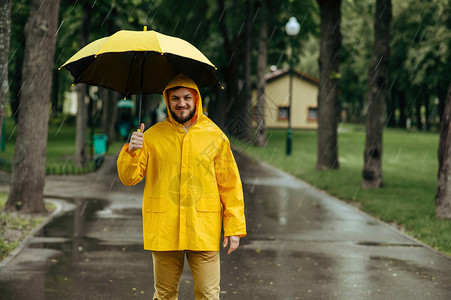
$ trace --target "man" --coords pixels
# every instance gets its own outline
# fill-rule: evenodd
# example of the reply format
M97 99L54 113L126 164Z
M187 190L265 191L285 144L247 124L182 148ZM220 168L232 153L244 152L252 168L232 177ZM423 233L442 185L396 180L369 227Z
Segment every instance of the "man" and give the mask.
M219 299L220 268L219 247L222 224L224 228L224 248L230 243L228 254L238 248L240 238L246 235L242 187L239 173L226 136L210 119L203 114L201 97L197 85L187 76L180 74L173 78L164 90L163 95L168 108L168 118L150 128L143 134L145 124L141 124L141 132L134 132L129 144L125 144L118 158L117 165L120 179L126 185L134 185L146 178L142 208L144 248L152 251L155 287L154 299L177 299L179 281L186 256L193 275L195 299Z

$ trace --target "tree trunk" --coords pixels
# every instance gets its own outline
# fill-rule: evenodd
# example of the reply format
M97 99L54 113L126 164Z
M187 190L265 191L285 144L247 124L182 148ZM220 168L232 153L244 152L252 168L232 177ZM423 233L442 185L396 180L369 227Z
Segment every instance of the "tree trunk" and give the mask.
M392 128L396 127L395 110L396 112L396 103L395 99L396 95L393 86L390 90L390 99L387 99L387 126Z
M157 119L156 111L158 108L160 104L161 98L159 95L151 94L147 94L149 95L146 95L145 101L143 104L145 103L146 105L143 111L148 119L148 121L146 124L146 128L148 128L156 124L156 117Z
M415 101L415 112L416 124L417 130L421 131L423 127L421 115L421 109L423 97L422 89L420 88L419 87Z
M45 181L45 168L50 100L57 27L60 0L32 0L30 4L30 14L25 29L26 34L23 75L22 74L24 88L21 93L21 112L19 118L14 159L12 168L11 185L9 197L4 209L11 211L18 210L30 213L45 211L43 199L43 193Z
M239 80L244 77L244 71L243 62L245 59L245 51L244 51L246 40L246 30L242 30L238 33L231 35L227 24L228 16L225 6L224 0L218 0L218 13L219 15L218 26L224 40L224 46L227 64L224 70L226 86L227 102L225 111L226 115L226 126L224 129L225 132L236 137L241 140L248 141L252 140L252 127L250 123L250 105L247 105L247 101L243 99L245 96L244 82ZM239 13L242 4L237 2L233 8L233 13ZM223 99L220 96L218 100Z
M390 25L392 17L392 13L391 0L376 0L376 9L374 25L374 48L369 70L368 79L369 83L368 102L368 109L366 125L366 142L364 154L364 166L362 174L362 188L366 189L371 188L378 188L383 186L382 165L382 146L383 131L385 123L385 108L387 89L386 85L389 69L390 41Z
M244 93L243 99L244 101L245 112L244 116L246 125L249 129L248 134L248 139L251 140L253 139L252 131L253 112L252 105L252 81L251 77L252 73L252 52L253 30L254 6L255 1L251 0L246 2L246 27L245 56L245 68Z
M224 91L227 95L227 103L219 104L221 103L216 103L216 107L224 107L224 110L218 110L215 114L215 119L219 120L223 120L223 127L219 127L227 133L232 130L229 128L230 122L228 119L228 110L230 110L230 105L234 102L237 97L236 86L237 75L234 56L237 52L234 46L234 41L231 41L229 37L229 33L226 22L227 16L224 0L218 0L218 27L224 40L224 49L228 63L224 69L225 81L225 91ZM219 95L215 101L223 101L225 97L223 95ZM221 93L221 90L218 91ZM223 116L219 115L223 114Z
M8 67L9 53L10 43L11 21L11 2L8 0L0 0L0 83L1 81L0 90L0 142L2 138L3 131L2 131L5 114L5 107L7 102L8 96L9 83L8 78Z
M407 119L405 111L406 111L406 99L405 92L403 91L397 91L397 94L399 102L399 110L400 112L398 126L401 128L406 128L406 125Z
M266 105L265 92L266 82L265 75L267 66L268 52L268 20L269 12L267 0L260 0L260 19L259 42L258 52L257 69L257 97L255 113L256 125L256 135L255 146L266 146L267 141L265 116L266 118Z
M427 85L425 83L423 86L424 96L423 100L425 108L425 119L424 130L429 131L430 129L430 120L431 122L430 115L431 113L429 107L429 90Z
M364 98L362 94L358 99L358 119L359 123L363 123L365 121L364 114Z
M224 71L226 78L226 88L227 98L225 106L226 120L226 127L224 130L226 133L236 137L242 140L247 140L247 137L251 134L247 134L251 129L246 127L244 122L243 113L242 103L239 98L240 94L239 82L238 79L240 78L239 73L239 67L237 64L237 57L232 57L238 54L233 54L231 59L232 63Z
M86 100L87 94L87 86L84 84L78 84L76 89L77 91L77 107L76 128L75 151L75 162L77 167L87 167L87 157L88 159L86 136L87 138L87 130L88 114Z
M112 90L103 89L102 98L102 132L108 136L107 147L109 147L115 140L115 126L117 114L117 103L119 98L119 94Z
M438 111L440 119L440 123L442 122L442 118L444 115L445 108L446 104L446 86L445 88L442 84L438 84L437 87L436 92L437 90L437 96L439 100L438 109Z
M13 117L16 124L17 126L20 112L20 94L22 89L23 83L22 78L23 60L23 56L16 56L14 59L16 60L14 66L14 72L12 80L14 80L16 83L13 87L10 99L10 104L12 112L12 117ZM25 44L22 40L23 48L25 48Z
M339 58L338 54L341 42L340 23L340 8L341 0L318 0L320 9L321 25L321 39L319 63L320 75L319 81L318 104L318 141L317 162L316 166L317 170L339 169L338 154L337 127L338 119L338 96Z
M451 129L451 84L450 84L447 97L446 98L446 104L444 113L442 117L441 131L439 143L438 156L439 163L437 188L436 193L436 208L435 213L437 218L451 219Z
M87 151L87 142L86 144L87 134L88 112L86 101L86 97L88 96L88 87L84 84L80 84L77 88L77 105L76 128L75 151L75 162L77 167L86 167L88 154ZM85 46L88 43L92 8L87 1L84 1L83 6L83 22L82 31L80 37L80 48Z
M226 96L224 92L225 91L222 91L220 87L215 87L211 88L215 91L212 95L216 96L215 97L211 99L208 105L209 118L219 127L221 128L225 128L225 115L223 112L225 111L226 101Z
M51 101L53 117L54 117L60 112L59 109L59 100L58 96L59 84L59 72L57 68L54 68L53 73L53 79L52 88Z
M107 149L115 140L115 126L117 115L117 103L120 96L118 93L112 90L108 90L104 89L103 103L102 108L102 127L103 133L108 136L107 145ZM116 27L115 23L114 23L116 15L116 8L112 6L111 12L111 16L108 22L108 35L114 34ZM87 32L89 32L89 28L87 28ZM91 18L89 15L89 19Z

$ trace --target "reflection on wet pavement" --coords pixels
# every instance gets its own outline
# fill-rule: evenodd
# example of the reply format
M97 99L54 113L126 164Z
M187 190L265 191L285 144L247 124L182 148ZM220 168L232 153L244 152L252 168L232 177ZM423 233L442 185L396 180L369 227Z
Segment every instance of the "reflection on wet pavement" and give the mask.
M236 274L227 292L239 291L239 298L264 299L442 299L451 299L451 260L428 249L390 227L358 211L354 208L284 173L265 164L249 163L248 158L244 157L239 167L245 183L244 188L246 203L246 211L249 236L240 253L234 257L235 267L242 271L237 273L231 268L229 278ZM246 288L248 283L252 283L252 289Z
M0 277L0 292L3 299L127 299L135 295L145 295L149 297L153 292L153 286L148 284L152 279L149 269L151 265L150 257L147 252L143 251L140 233L141 228L140 211L128 209L114 212L114 218L106 218L102 212L108 204L105 200L76 198L73 202L77 205L75 210L67 212L47 225L30 243L25 252L31 257L45 253L52 253L45 260L33 262L28 258L14 265L10 272L11 278ZM30 263L34 264L32 273L30 271ZM22 273L27 273L26 277L22 279Z
M221 299L451 299L451 260L428 249L391 228L287 174L240 155L237 160L240 168L245 196L248 236L242 240L239 250L231 255L221 249ZM103 171L103 175L95 178L96 186L92 188L92 197L76 197L70 200L75 207L45 227L13 262L0 270L0 294L2 299L150 299L153 293L152 263L150 252L143 250L140 202L143 186L131 188L121 186L114 172ZM193 299L193 286L191 274L186 266L181 278L179 299ZM63 194L76 190L66 179ZM58 189L49 185L53 195L58 195ZM99 191L100 186L109 192Z

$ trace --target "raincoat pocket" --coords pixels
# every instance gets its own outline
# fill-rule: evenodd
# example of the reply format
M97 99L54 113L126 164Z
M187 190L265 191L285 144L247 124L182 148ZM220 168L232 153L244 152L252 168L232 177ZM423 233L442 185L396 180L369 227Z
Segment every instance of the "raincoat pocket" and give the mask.
M197 211L202 212L221 212L222 209L221 204L218 198L200 198L197 203Z
M159 213L163 213L167 211L167 199L163 198L147 198L145 199L144 208L145 212L152 212Z

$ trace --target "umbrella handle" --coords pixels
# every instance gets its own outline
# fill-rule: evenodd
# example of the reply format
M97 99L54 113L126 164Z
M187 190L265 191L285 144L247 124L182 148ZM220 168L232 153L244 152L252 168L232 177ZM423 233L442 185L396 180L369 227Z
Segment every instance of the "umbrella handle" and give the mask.
M134 152L137 154L139 154L140 149L138 149ZM139 128L138 127L137 132L141 132L141 129Z

